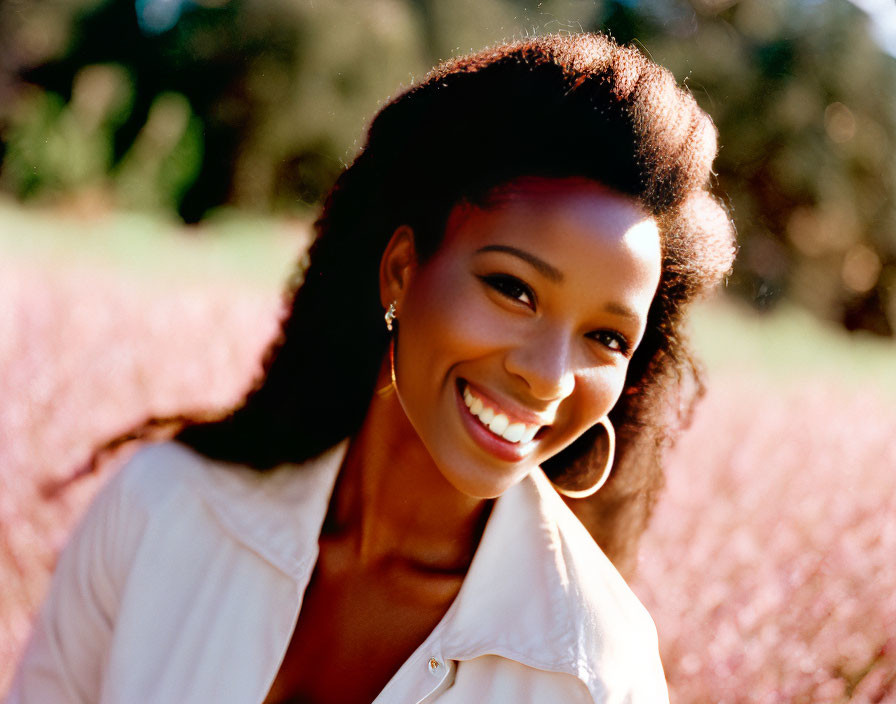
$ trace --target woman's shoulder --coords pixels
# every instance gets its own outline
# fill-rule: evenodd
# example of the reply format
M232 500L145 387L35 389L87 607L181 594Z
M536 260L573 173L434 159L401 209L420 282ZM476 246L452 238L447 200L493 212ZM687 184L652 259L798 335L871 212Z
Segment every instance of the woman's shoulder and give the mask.
M345 442L301 464L286 464L266 470L209 458L180 443L164 442L143 447L128 461L111 481L109 490L115 494L118 511L130 511L142 524L157 526L159 530L149 531L155 545L181 551L184 530L206 544L240 543L283 571L293 572L296 564L313 550L345 449Z
M261 511L278 509L288 505L291 509L295 509L295 501L329 489L345 447L338 445L319 456L300 464L284 464L271 469L260 470L249 466L210 458L179 442L167 441L143 446L127 461L109 482L111 486L143 506L156 507L178 499L210 503L223 508L238 504L243 510L254 507Z
M143 445L131 456L109 481L110 488L139 503L148 507L164 503L174 496L194 487L197 483L205 481L205 475L213 471L212 465L208 460L186 446L173 441Z

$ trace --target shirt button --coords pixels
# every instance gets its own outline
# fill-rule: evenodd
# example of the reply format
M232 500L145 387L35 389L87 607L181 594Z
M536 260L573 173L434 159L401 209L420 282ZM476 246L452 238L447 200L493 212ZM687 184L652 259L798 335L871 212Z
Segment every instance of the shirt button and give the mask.
M433 674L437 674L441 666L439 660L434 657L431 657L428 664L429 671Z

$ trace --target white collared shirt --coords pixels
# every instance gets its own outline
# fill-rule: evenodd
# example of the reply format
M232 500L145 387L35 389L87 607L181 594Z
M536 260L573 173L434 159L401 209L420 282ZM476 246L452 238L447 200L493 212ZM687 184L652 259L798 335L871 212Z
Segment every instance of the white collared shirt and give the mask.
M267 473L211 461L178 444L166 443L142 448L99 494L61 555L49 595L38 617L6 704L100 703L105 704L258 704L266 697L288 646L317 557L319 535L347 442L300 466L285 466ZM388 683L374 704L437 702L441 704L553 703L654 704L669 702L653 622L618 573L552 488L539 469L497 499L460 592L438 625Z

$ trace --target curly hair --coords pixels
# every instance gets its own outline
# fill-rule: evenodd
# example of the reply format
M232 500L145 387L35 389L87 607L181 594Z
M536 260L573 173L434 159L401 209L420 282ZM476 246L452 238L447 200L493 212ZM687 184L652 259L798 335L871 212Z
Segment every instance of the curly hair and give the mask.
M610 481L596 496L571 504L592 535L621 571L630 571L637 544L662 484L662 451L679 431L701 388L698 370L680 325L686 305L719 282L731 266L735 251L733 229L727 213L709 191L717 135L711 120L667 70L601 34L539 36L443 62L419 83L392 100L373 118L363 150L337 180L315 225L316 234L302 284L291 289L280 334L266 354L263 375L240 405L215 421L180 418L176 439L205 455L262 469L305 460L358 431L370 402L388 340L378 293L378 266L386 245L397 226L410 225L421 261L438 249L448 214L458 203L484 204L497 187L524 176L588 178L639 200L659 224L663 260L661 279L648 316L647 331L630 364L622 396L609 415L617 431L617 453ZM597 459L598 439L588 433L544 466L550 476L573 475Z

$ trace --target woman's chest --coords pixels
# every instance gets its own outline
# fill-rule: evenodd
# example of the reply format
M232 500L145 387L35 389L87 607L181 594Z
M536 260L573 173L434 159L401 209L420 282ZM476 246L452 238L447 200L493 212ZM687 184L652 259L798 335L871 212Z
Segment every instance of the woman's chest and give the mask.
M306 590L298 620L276 678L265 700L266 704L332 704L368 703L374 700L396 673L438 625L460 587L461 578L415 574L406 570L385 569L375 570L358 569L331 571L325 568L327 561L323 555Z

